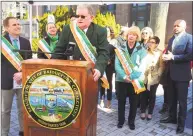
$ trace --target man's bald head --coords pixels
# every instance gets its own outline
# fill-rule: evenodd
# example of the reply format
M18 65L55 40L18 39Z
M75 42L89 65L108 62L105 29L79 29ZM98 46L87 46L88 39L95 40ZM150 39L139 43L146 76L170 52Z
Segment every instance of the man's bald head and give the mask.
M174 32L176 34L183 32L186 30L186 24L185 20L176 20L174 23L173 33Z

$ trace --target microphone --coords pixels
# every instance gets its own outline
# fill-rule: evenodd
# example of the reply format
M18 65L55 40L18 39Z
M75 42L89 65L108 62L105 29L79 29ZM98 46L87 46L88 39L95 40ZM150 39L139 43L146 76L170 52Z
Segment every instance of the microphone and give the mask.
M73 59L74 54L73 56L74 52L74 48L76 45L77 44L73 42L69 42L68 48L66 49L65 53L67 57L68 60L73 60L74 58Z

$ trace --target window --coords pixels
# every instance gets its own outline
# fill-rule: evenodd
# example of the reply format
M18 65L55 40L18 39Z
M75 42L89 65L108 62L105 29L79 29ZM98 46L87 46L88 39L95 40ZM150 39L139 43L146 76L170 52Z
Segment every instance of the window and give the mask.
M102 14L106 14L107 10L107 5L105 4L100 6L100 11Z
M16 18L20 19L20 14L19 11L16 15Z
M131 22L129 23L134 24L137 26L141 29L146 26L147 26L150 19L150 4L140 3L142 4L132 4L131 13Z
M43 6L43 12L45 13L50 12L51 9L49 5L47 6Z
M110 5L105 4L100 6L100 12L103 14L107 14L105 13L110 12L115 15L116 11L116 4L108 4Z
M16 7L20 7L20 3L18 2L16 2Z
M111 4L107 5L107 9L109 13L110 12L115 15L116 11L116 4Z

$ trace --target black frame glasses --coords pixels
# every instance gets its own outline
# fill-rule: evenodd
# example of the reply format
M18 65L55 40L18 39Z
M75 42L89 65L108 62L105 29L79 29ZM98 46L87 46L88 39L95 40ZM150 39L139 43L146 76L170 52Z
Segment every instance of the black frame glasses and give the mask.
M156 42L155 42L150 41L147 43L156 44Z
M79 18L80 16L81 19L85 19L87 17L83 15L75 15L75 18Z

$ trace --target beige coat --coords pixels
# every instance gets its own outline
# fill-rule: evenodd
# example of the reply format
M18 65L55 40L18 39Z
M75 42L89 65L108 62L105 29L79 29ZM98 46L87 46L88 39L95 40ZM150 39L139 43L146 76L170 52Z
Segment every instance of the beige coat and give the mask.
M152 52L154 53L148 52L148 53L145 59L146 59L146 65L145 76L144 83L147 84L147 88L148 90L150 89L150 85L158 84L160 80L161 75L163 71L164 67L162 59L162 52L160 50L156 50L154 51Z

